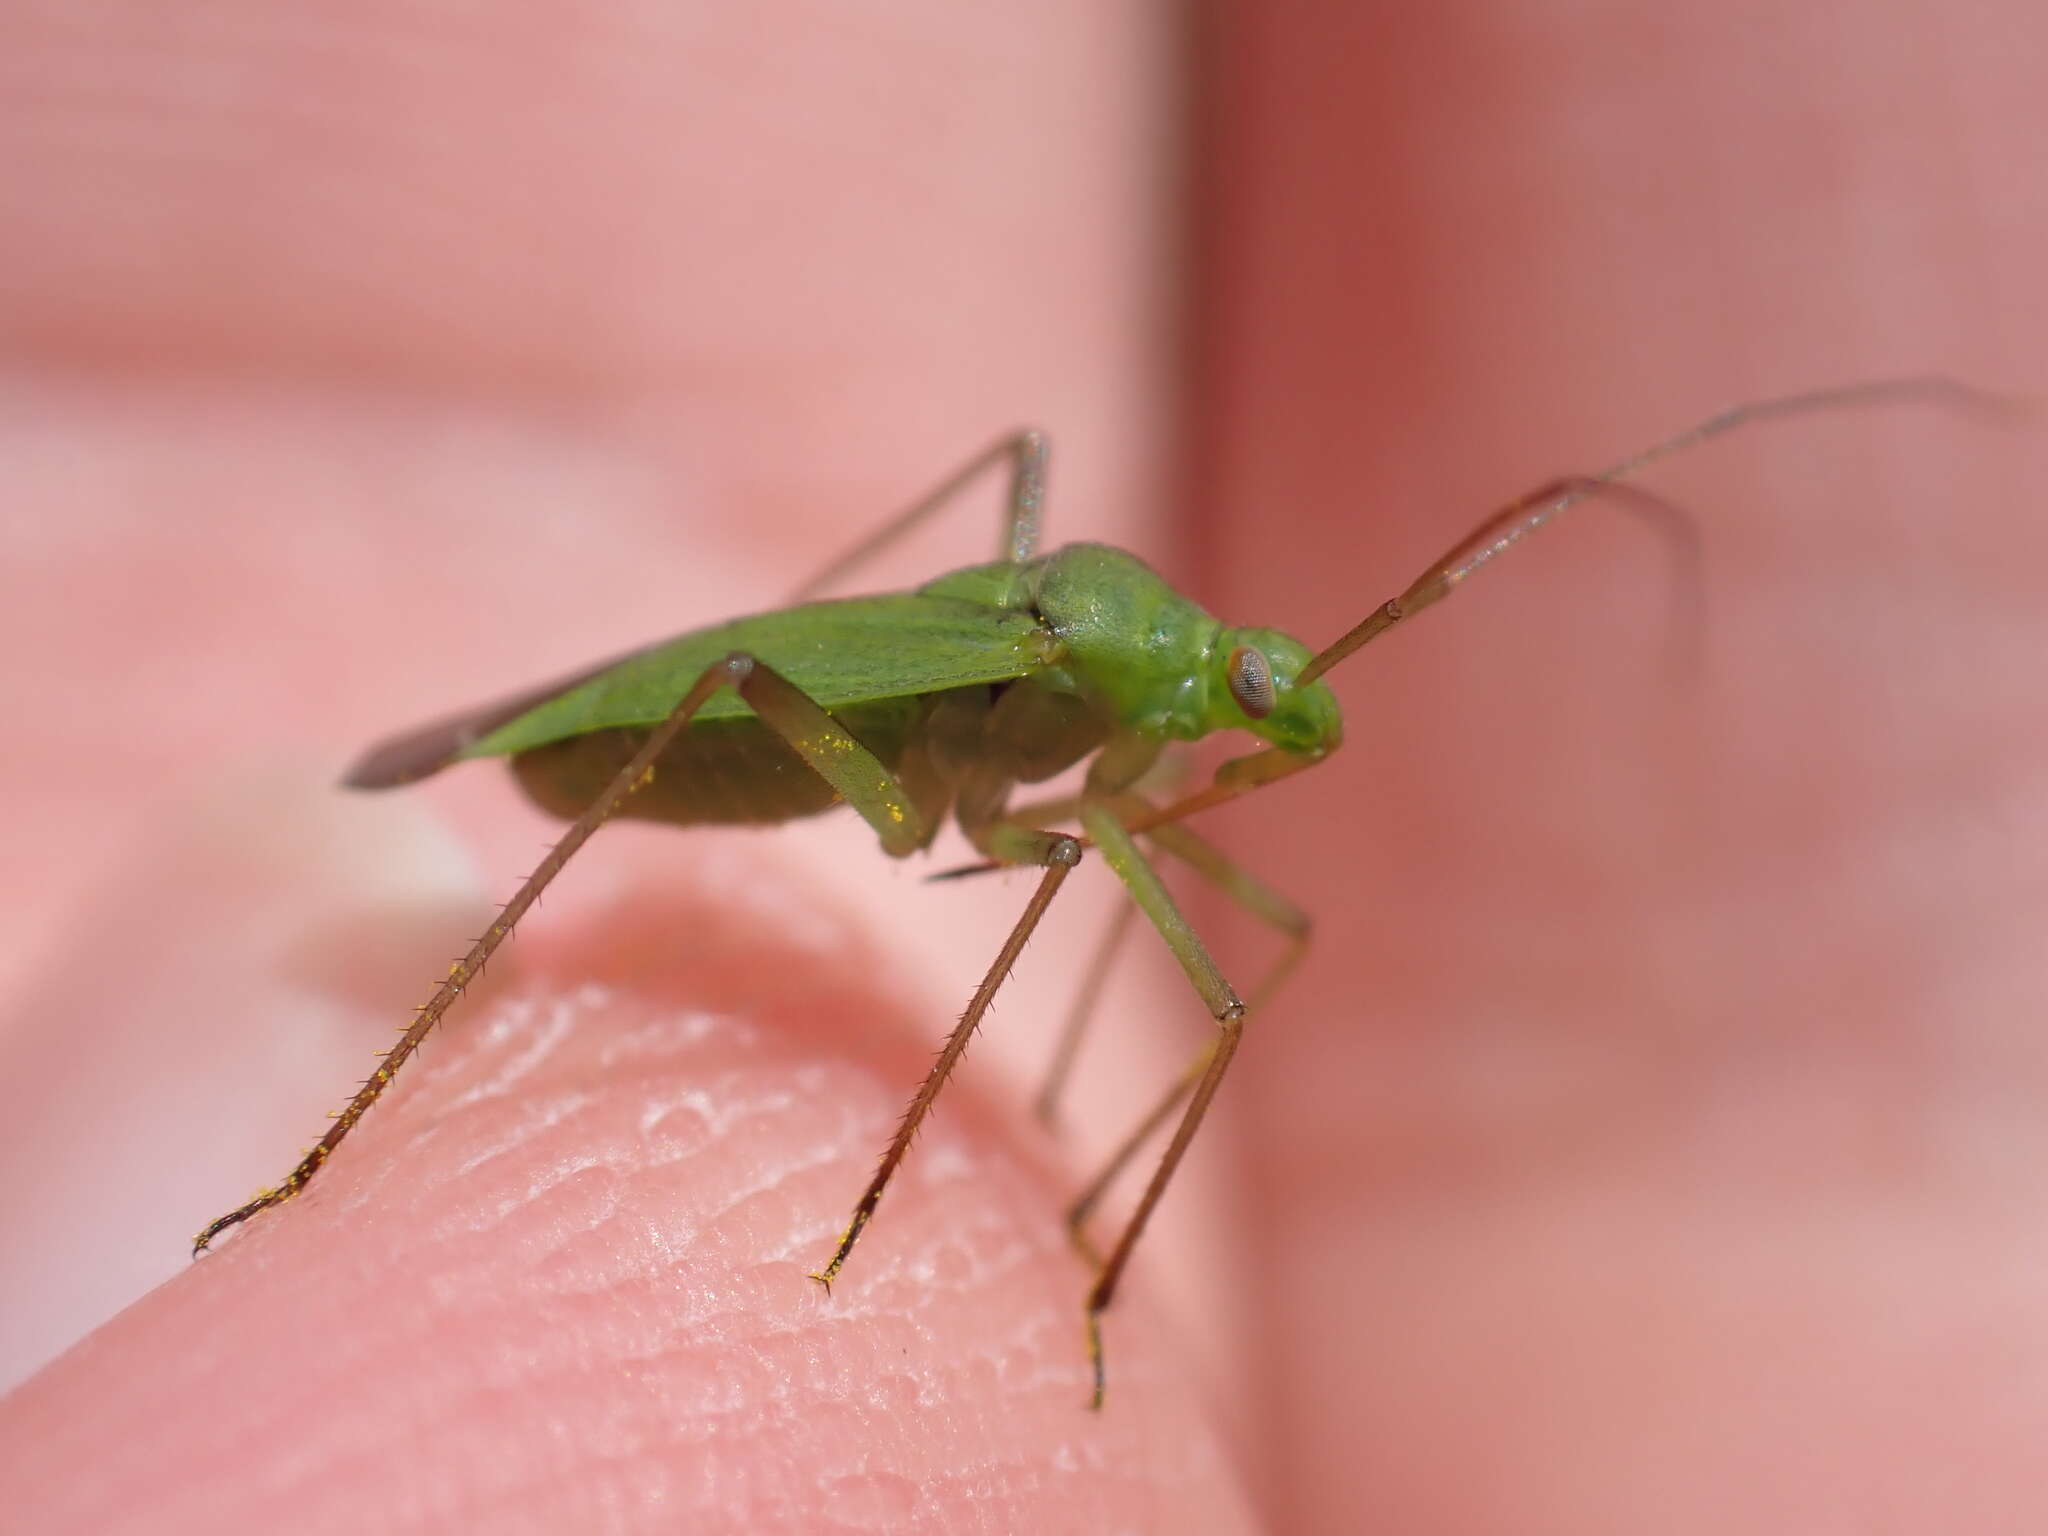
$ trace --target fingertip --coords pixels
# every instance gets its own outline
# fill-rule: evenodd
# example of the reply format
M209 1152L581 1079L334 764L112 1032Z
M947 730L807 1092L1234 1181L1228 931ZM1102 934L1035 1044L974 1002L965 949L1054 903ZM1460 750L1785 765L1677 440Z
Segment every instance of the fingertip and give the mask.
M1244 1528L1235 1470L1142 1300L1116 1313L1107 1409L1090 1415L1080 1272L1062 1237L1056 1183L969 1086L956 1084L828 1294L805 1279L829 1252L899 1110L911 1027L842 952L790 939L700 893L636 890L585 934L541 946L517 985L437 1043L303 1196L254 1220L30 1384L4 1411L13 1453L104 1470L51 1486L45 1529L114 1529L146 1517L151 1529L491 1526L515 1509L553 1529L587 1528L623 1497L637 1514L619 1528L801 1529L879 1519L884 1528L1098 1528L1165 1523L1188 1530ZM679 931L708 963L678 958Z

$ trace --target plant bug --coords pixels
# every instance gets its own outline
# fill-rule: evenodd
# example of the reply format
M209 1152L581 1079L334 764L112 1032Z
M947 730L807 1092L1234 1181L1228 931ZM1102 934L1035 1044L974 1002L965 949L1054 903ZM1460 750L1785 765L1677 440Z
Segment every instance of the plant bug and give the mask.
M1602 496L1652 514L1687 541L1692 527L1676 508L1624 482L1653 461L1753 421L1902 399L1988 407L1996 402L1949 380L1928 377L1875 382L1739 404L1594 474L1547 481L1486 518L1406 587L1321 651L1271 629L1225 627L1127 552L1094 543L1037 552L1047 446L1041 434L1021 431L996 443L805 586L796 605L692 632L378 743L346 775L347 786L382 790L418 780L466 758L505 757L528 796L571 825L283 1183L211 1222L195 1239L195 1254L228 1228L294 1196L310 1182L546 887L603 822L617 814L677 824L776 823L850 805L893 858L927 850L949 816L987 862L951 874L1020 866L1042 870L1037 885L915 1095L817 1280L829 1290L1024 945L1087 849L1100 854L1169 949L1216 1024L1214 1035L1076 1201L1069 1225L1096 1272L1085 1305L1094 1407L1105 1390L1100 1324L1137 1242L1197 1131L1240 1044L1245 1022L1307 948L1308 918L1181 824L1191 816L1322 762L1342 744L1341 712L1323 674L1390 628L1446 597L1466 578L1575 502ZM1010 479L997 559L945 574L910 593L824 600L815 594L946 505L973 479L1006 464ZM1288 950L1247 1002L1222 974L1162 883L1141 838L1288 936ZM1207 786L1161 804L1143 786L1166 749L1222 731L1248 732L1261 748L1223 763ZM1083 1237L1086 1218L1112 1178L1169 1121L1171 1139L1113 1246L1099 1255ZM1085 763L1082 788L1071 796L1012 806L1012 791ZM1056 1091L1086 1007L1075 1015L1041 1108Z

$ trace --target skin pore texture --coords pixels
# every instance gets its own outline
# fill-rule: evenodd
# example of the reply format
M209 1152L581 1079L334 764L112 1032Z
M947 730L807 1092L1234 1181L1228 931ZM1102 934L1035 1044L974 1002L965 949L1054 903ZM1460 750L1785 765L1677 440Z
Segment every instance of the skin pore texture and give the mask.
M1248 1042L1107 1323L1110 1402L1087 1415L1079 1266L1061 1235L1062 1202L1201 1037L1202 1011L1153 945L1137 945L1057 1143L1022 1108L1107 901L1099 885L1030 951L829 1301L810 1283L918 1074L1028 890L1028 877L928 890L844 818L756 836L609 827L307 1195L186 1264L190 1233L284 1168L551 835L490 765L380 798L325 787L372 737L672 631L764 606L1002 429L1053 431L1048 537L1129 545L1226 620L1332 638L1499 502L1554 473L1596 467L1739 396L1924 368L2039 391L2047 212L2011 147L2038 140L2045 23L2027 7L1439 8L1311 26L1272 7L1217 8L1204 35L1205 115L1184 132L1186 48L1166 7L906 8L856 21L829 5L658 8L603 22L526 5L474 17L394 2L287 24L270 6L36 12L9 29L26 87L0 95L6 628L11 943L0 955L0 1487L33 1530L2003 1531L2041 1528L2037 1449L2048 1426L2048 1070L2040 439L1920 411L1777 427L1661 469L1651 482L1702 524L1708 610L1698 673L1666 676L1663 550L1622 514L1584 507L1412 627L1338 668L1345 750L1203 830L1319 917L1319 950ZM992 494L858 583L900 585L990 554ZM1212 900L1189 905L1241 987L1274 946Z

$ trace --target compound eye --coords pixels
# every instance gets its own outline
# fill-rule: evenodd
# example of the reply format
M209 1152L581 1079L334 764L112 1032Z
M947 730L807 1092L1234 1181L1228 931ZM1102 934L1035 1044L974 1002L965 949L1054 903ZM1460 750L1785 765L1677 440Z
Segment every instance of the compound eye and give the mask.
M1259 650L1248 646L1238 646L1230 653L1227 666L1229 690L1245 716L1254 720L1262 719L1271 714L1275 704L1274 687L1269 661Z

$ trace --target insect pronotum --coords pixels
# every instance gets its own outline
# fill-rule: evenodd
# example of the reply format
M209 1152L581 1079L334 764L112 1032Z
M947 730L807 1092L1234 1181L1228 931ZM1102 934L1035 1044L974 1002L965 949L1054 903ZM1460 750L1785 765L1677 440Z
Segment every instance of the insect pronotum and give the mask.
M465 758L506 757L528 795L571 825L284 1181L208 1224L195 1240L195 1254L225 1230L305 1189L565 863L614 814L679 824L772 823L850 805L894 858L927 849L949 814L990 867L1036 866L1039 882L912 1100L833 1252L813 1278L829 1290L1020 951L1087 848L1103 857L1175 958L1215 1022L1215 1033L1071 1208L1068 1224L1095 1274L1084 1305L1095 1407L1105 1388L1100 1317L1238 1050L1248 1012L1264 1002L1308 945L1308 917L1181 824L1191 816L1321 762L1341 745L1341 714L1323 674L1390 628L1446 597L1466 578L1572 504L1595 496L1622 500L1690 540L1690 522L1659 498L1621 483L1654 460L1759 419L1907 399L1994 408L1998 402L1946 379L1922 377L1861 384L1740 404L1598 472L1540 484L1482 521L1404 589L1319 652L1273 629L1225 627L1125 551L1086 543L1038 553L1047 440L1027 430L998 441L808 584L794 606L695 631L379 743L347 773L348 786L375 790L413 782ZM971 480L1006 463L1010 479L997 560L942 575L913 592L827 601L814 595L952 500ZM1157 875L1141 837L1289 939L1286 951L1247 1003L1221 973ZM1167 747L1221 731L1248 731L1263 746L1221 765L1207 786L1161 805L1140 784ZM1105 1255L1086 1241L1084 1223L1110 1179L1169 1121L1175 1129L1132 1213ZM1058 799L1012 806L1011 792L1087 762L1080 791ZM1055 1094L1086 1006L1076 1013L1041 1107ZM1091 997L1126 917L1101 953L1083 993Z

